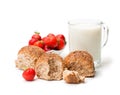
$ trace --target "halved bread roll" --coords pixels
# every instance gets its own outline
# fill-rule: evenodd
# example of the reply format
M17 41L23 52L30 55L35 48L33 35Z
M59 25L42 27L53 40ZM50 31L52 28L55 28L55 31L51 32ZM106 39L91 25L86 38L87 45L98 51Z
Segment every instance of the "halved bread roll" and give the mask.
M17 56L17 60L15 61L17 69L18 68L24 70L28 68L34 68L37 60L43 53L44 53L46 52L42 49L36 46L28 45L30 46L25 46L20 49Z
M63 61L62 57L57 54L53 53L45 53L40 57L39 57L38 61L36 63L35 70L38 78L48 80L61 80L62 79L63 69Z
M86 51L80 51L76 50L78 51L74 51L68 54L64 59L64 63L65 67L69 70L73 70L78 72L80 76L91 77L95 75L95 70L93 61L93 57Z

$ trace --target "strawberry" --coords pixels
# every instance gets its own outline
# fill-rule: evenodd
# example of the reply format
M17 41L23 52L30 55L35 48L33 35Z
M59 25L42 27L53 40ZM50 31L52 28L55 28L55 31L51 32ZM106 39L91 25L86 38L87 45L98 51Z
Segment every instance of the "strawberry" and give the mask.
M28 44L31 45L32 45L39 40L35 39L31 38L33 39L30 39Z
M58 44L56 48L58 50L60 50L64 48L65 46L65 41L63 39L59 39L57 40Z
M65 42L65 36L63 34L60 34L56 35L56 38L59 39L63 39Z
M44 44L48 46L49 48L54 49L57 45L57 40L54 34L48 34L48 36L43 38Z
M50 33L46 36L48 37L55 36L53 33Z
M42 48L44 47L44 43L41 39L40 41L37 41L32 45L37 46L39 47Z
M23 78L28 81L33 81L35 76L35 70L31 68L29 68L25 70L22 74Z
M37 32L33 32L36 33L32 35L32 39L34 39L41 40L41 36L39 34L41 33Z

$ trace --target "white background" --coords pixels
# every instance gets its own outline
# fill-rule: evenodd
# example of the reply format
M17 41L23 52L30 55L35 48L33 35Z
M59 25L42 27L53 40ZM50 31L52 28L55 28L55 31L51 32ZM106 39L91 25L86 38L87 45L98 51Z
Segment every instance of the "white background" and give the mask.
M120 10L119 0L63 0L0 0L0 95L36 95L104 95L102 94L111 95L116 95L120 94L119 88L120 86L120 60L119 62L120 56L120 42L119 44L120 38L120 34L119 36L120 28L120 14L119 8ZM43 36L51 32L56 34L59 33L63 33L68 41L67 36L68 28L67 24L68 20L72 19L76 19L77 18L84 19L82 18L98 19L103 21L108 25L110 30L108 43L107 44L102 50L102 63L100 67L96 69L96 74L95 78L86 79L84 83L75 85L67 84L63 81L50 81L38 80L36 77L36 80L32 82L26 82L22 77L22 72L15 68L15 62L14 62L16 58L18 50L23 46L28 44L28 40L29 40L34 31L39 31L41 34Z

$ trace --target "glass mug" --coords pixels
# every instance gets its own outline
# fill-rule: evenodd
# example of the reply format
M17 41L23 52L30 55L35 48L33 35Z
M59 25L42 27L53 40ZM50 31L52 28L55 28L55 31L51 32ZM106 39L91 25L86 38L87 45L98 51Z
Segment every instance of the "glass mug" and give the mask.
M68 22L69 32L69 50L70 52L76 50L84 50L89 52L93 57L95 66L98 66L101 62L101 48L105 46L107 42L108 38L109 29L108 28L102 21L94 20L72 20Z

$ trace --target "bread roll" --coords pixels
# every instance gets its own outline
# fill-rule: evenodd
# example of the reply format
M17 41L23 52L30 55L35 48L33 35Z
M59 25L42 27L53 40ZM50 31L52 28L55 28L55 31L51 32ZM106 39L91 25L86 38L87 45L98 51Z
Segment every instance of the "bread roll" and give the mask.
M24 70L28 68L34 68L36 62L39 57L44 53L46 52L42 49L36 46L28 45L30 46L25 46L20 49L18 53L17 60L15 61L17 69L18 68Z
M63 73L63 80L67 83L73 84L82 83L84 82L85 78L84 76L79 76L79 73L76 71L65 70Z
M95 70L93 61L93 57L86 51L74 51L70 53L64 58L64 63L66 68L69 70L74 70L78 72L80 76L91 77L95 75Z
M44 53L38 60L36 63L35 70L38 78L48 80L61 80L62 79L63 69L63 61L62 56L61 58L58 54L52 53Z

